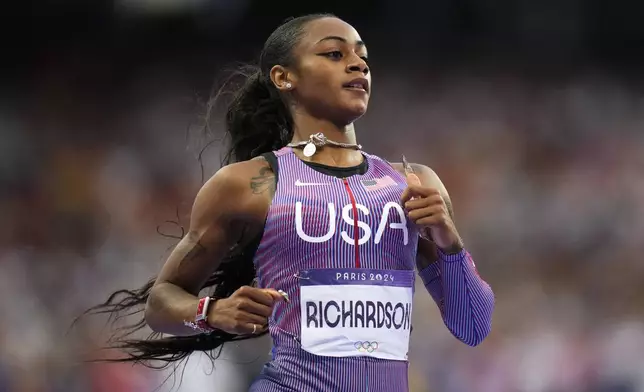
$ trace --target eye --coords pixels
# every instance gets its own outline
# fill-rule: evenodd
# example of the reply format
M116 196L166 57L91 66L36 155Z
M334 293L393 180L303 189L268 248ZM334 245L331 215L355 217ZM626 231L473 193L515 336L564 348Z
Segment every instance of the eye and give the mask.
M364 63L368 63L369 61L367 56L362 56L360 58L364 61L366 62Z
M340 51L332 51L324 54L325 56L335 60L338 60L342 58L343 56L342 52Z

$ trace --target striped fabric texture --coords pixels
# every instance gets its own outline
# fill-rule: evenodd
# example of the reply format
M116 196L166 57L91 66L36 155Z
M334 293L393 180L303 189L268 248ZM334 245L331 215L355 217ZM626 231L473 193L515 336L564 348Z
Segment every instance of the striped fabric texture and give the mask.
M385 360L366 356L328 357L311 354L300 347L300 271L317 268L362 268L392 270L415 270L419 231L412 222L408 221L400 204L400 198L406 186L405 178L383 159L364 153L368 166L366 173L344 179L320 173L305 164L287 147L275 152L280 167L277 188L267 218L263 236L254 259L259 287L283 290L289 295L290 303L282 302L277 304L269 321L269 329L274 345L273 356L251 388L251 392L280 392L284 391L315 392L339 391L408 392L408 361ZM454 256L441 255L441 261L420 272L425 286L439 306L446 325L455 336L471 346L477 344L488 334L494 299L488 285L479 278L469 254L463 252Z

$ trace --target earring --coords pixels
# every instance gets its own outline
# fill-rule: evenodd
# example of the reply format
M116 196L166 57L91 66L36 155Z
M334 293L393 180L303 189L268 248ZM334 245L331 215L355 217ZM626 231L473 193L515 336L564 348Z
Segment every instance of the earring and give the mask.
M291 89L292 88L292 84L289 82L287 82L285 86L287 89Z

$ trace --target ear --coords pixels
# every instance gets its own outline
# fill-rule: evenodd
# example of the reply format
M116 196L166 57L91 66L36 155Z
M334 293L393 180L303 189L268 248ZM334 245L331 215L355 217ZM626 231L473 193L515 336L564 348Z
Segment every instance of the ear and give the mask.
M278 90L282 92L287 92L292 91L295 87L295 77L293 73L284 67L280 65L276 65L271 68L270 75L271 80Z

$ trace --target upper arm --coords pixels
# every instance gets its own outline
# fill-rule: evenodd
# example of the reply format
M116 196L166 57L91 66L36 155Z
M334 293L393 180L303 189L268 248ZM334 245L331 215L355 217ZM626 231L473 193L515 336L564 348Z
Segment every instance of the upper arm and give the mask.
M220 261L233 245L247 241L251 235L256 235L262 228L267 206L266 199L253 185L258 176L269 177L271 173L266 173L266 163L253 161L230 165L221 169L205 183L198 193L193 204L188 232L175 248L164 265L157 279L156 284L165 282L174 284L192 294L197 295L203 285L219 265Z

